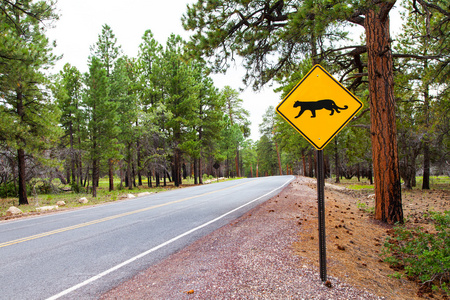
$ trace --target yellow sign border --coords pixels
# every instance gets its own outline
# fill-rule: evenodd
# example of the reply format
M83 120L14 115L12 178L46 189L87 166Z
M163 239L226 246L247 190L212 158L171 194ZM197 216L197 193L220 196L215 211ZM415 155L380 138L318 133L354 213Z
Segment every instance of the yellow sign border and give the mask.
M305 75L287 95L279 104L276 108L277 113L293 127L307 140L318 150L322 150L350 121L363 107L363 103L346 88L321 66L317 64ZM296 90L310 75L310 74L314 72L316 68L318 68L333 81L340 87L352 98L360 105L350 117L336 130L334 134L333 134L324 142L322 146L317 145L314 141L305 134L288 118L282 113L279 109L283 104Z

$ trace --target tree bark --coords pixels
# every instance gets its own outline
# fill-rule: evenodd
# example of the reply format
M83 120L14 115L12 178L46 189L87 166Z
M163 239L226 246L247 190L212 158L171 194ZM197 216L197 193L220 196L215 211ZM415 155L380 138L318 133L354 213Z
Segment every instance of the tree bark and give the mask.
M193 166L194 180L194 184L197 185L198 183L198 161L195 157L194 159Z
M92 183L92 196L95 197L97 196L97 189L99 176L99 172L98 159L94 159L93 162L93 166Z
M25 164L25 152L23 149L19 149L18 152L18 170L19 190L19 205L28 205L27 193L26 188L26 182L25 177L26 179Z
M198 176L199 184L203 184L202 169L202 164L201 153L200 156L198 159Z
M25 150L21 147L18 151L18 172L19 188L18 192L19 196L19 205L26 205L30 203L28 203L26 187L26 173L25 166L26 168L25 157ZM17 113L23 123L25 115L23 100L22 86L20 83L17 90ZM21 142L25 142L22 139Z
M178 187L180 186L182 181L181 170L181 150L180 150L177 145L174 151L174 172L173 176L174 184L177 188Z
M113 163L113 159L109 158L108 160L109 170L109 191L113 191L114 189L114 180Z
M372 150L375 182L375 218L390 224L403 221L398 153L395 110L395 102L393 92L393 72L392 53L390 47L389 18L388 13L396 1L379 3L379 10L369 10L366 15L365 26L367 44L371 123Z
M275 142L276 149L278 162L279 170L279 175L283 175L282 172L282 168L280 155L277 142Z
M338 183L340 183L340 163L339 159L338 146L337 137L335 137L335 165L336 171L335 169L336 174L336 178L335 182Z

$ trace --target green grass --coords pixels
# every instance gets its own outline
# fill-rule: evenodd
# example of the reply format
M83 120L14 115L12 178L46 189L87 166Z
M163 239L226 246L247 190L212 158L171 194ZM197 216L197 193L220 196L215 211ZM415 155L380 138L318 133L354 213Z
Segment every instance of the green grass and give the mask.
M374 185L370 185L368 179L362 177L360 183L355 176L351 179L340 179L340 184L350 189L355 190L374 190ZM450 190L450 177L442 175L443 176L430 176L430 189ZM416 185L413 189L422 189L423 176L416 176ZM332 178L327 181L335 185L335 177Z
M430 188L433 189L437 189L450 190L450 177L448 176L430 176ZM423 178L422 176L417 176L416 179L416 187L414 188L420 189L422 188Z
M338 184L338 185L342 185L346 187L347 188L354 190L374 190L374 185L370 185L370 184L367 178L363 178L362 177L360 181L358 181L357 177L352 177L354 178L348 179L342 178ZM327 181L331 183L335 184L335 177L332 178Z

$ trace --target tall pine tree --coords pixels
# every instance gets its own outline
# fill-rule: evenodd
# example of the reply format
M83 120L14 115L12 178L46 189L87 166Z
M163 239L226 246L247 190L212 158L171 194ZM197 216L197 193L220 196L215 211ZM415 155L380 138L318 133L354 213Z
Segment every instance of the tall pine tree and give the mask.
M53 143L53 139L58 137L59 133L57 125L59 114L57 106L52 103L47 86L48 82L44 70L51 66L55 59L51 52L52 48L45 34L45 29L42 22L57 18L53 11L53 2L25 0L18 2L1 1L0 28L0 117L4 126L0 126L0 139L4 140L9 147L17 151L19 190L19 204L28 204L26 184L28 177L26 166L27 156L35 156L41 154L43 150Z

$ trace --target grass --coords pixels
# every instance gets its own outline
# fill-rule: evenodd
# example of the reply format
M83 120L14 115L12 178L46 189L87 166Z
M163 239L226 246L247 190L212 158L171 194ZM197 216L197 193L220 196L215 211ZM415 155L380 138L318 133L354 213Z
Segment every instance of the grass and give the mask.
M16 197L0 198L0 217L6 217L6 211L12 206L16 206L24 213L36 214L36 207L51 206L57 205L57 201L63 201L67 204L63 208L74 208L89 205L93 205L111 202L126 198L126 194L135 194L145 192L156 193L169 190L176 188L172 182L167 182L167 186L154 187L156 181L152 181L153 187L148 189L147 180L143 180L143 186L134 187L130 190L127 188L118 189L120 179L114 178L115 190L109 192L109 182L108 178L101 178L97 190L97 197L92 197L92 193L80 192L82 193L76 193L69 191L63 191L63 189L68 190L71 185L62 185L59 181L54 181L53 184L57 186L60 192L51 194L45 194L29 195L28 198L29 205L22 205L18 206L18 198ZM184 186L194 185L194 178L188 178L182 182ZM81 204L77 202L81 197L86 197L90 201L86 204ZM204 181L212 178L204 176ZM164 183L161 179L161 185ZM36 186L36 190L38 190L38 186Z
M374 186L369 183L368 179L362 177L360 181L355 177L354 177L350 179L341 178L340 181L339 185L345 186L347 188L354 190L366 190L370 191L370 190L374 191ZM335 184L335 177L328 179L328 183Z
M344 178L340 179L340 184L350 189L355 190L374 190L374 186L369 183L368 179L362 178L360 182L355 176L351 179L346 179ZM430 176L430 188L438 190L450 190L450 176L440 175L442 176ZM412 189L422 189L423 176L416 176L416 186ZM335 184L335 177L328 180L328 182Z

